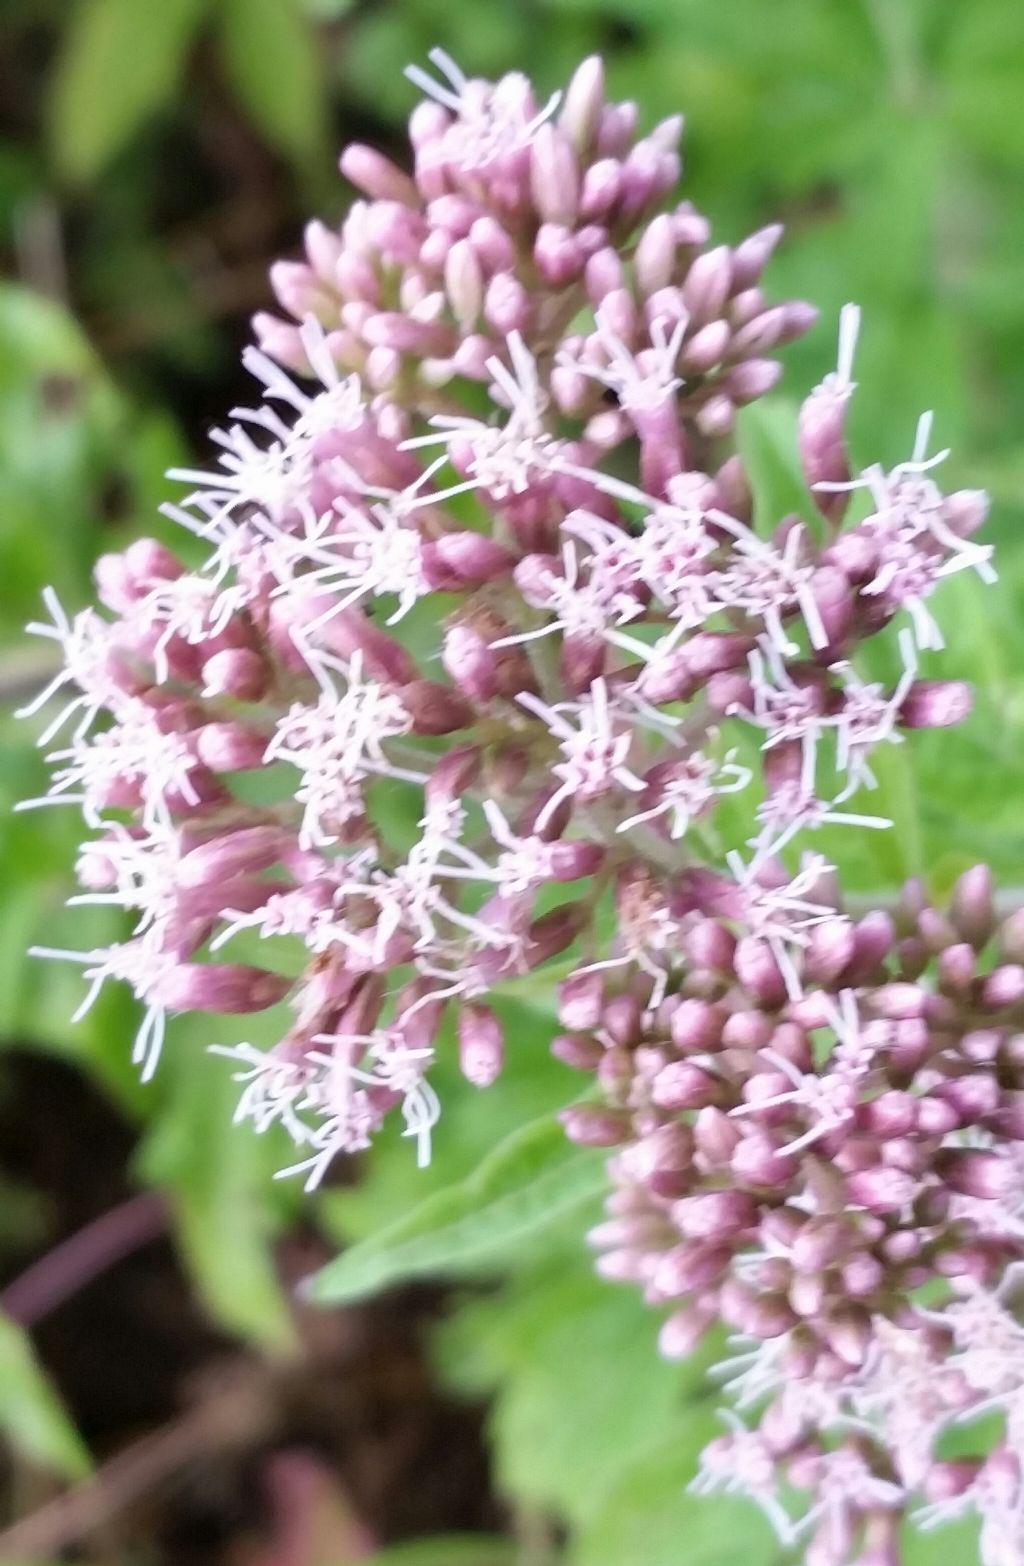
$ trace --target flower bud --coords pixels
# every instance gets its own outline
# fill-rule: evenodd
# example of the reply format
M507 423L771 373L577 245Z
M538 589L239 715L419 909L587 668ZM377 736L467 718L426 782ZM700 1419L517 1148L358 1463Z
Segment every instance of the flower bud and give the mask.
M444 270L446 292L457 323L464 332L473 328L482 310L484 294L484 275L477 252L468 238L461 238L452 245L445 259Z
M602 1028L616 1044L623 1046L632 1046L638 1042L641 1035L642 1009L639 997L630 993L624 993L613 997L604 1004L602 1015Z
M748 1194L737 1191L709 1191L696 1195L685 1197L672 1205L672 1217L681 1233L691 1239L705 1240L735 1234L751 1226L756 1218L756 1205Z
M676 1309L664 1322L659 1332L658 1347L662 1356L669 1359L686 1359L699 1344L714 1321L713 1311L690 1305Z
M556 1036L551 1043L551 1053L559 1060L574 1069L592 1071L596 1069L604 1053L602 1045L596 1040L583 1034L566 1034Z
M482 534L467 530L444 534L435 540L425 542L422 549L422 566L432 589L448 592L458 592L469 586L481 586L509 573L515 564L515 557L498 543Z
M1000 1200L1006 1198L1015 1188L1018 1178L1011 1163L995 1153L972 1148L954 1148L941 1150L935 1161L936 1171L951 1189L967 1196L987 1200Z
M727 1268L731 1260L731 1252L724 1247L696 1242L686 1242L668 1252L657 1265L651 1282L662 1300L676 1299L706 1287L717 1280Z
M682 287L682 300L694 323L703 324L720 316L733 284L732 259L728 246L719 246L700 255L692 263Z
M564 1127L569 1140L582 1146L595 1147L613 1147L627 1142L629 1135L629 1121L627 1116L621 1112L584 1105L577 1105L559 1113L559 1118Z
M668 1063L655 1079L651 1091L652 1101L660 1107L673 1110L695 1110L718 1101L721 1096L721 1086L714 1076L702 1070L699 1066L684 1061Z
M738 1143L732 1154L730 1165L734 1175L741 1183L761 1187L784 1187L792 1178L798 1166L795 1158L780 1152L778 1147L769 1135L758 1130L749 1130Z
M172 970L160 980L159 1001L171 1011L204 1011L223 1014L243 1014L263 1010L280 1002L293 986L293 979L258 968L239 964L184 964Z
M490 279L486 289L484 301L484 315L489 325L497 332L504 336L527 330L531 315L531 306L528 294L520 281L511 273L498 273Z
M912 1201L917 1189L917 1181L902 1170L879 1166L854 1172L847 1177L846 1186L849 1199L855 1206L863 1206L871 1212L884 1213L897 1213Z
M202 763L214 773L255 770L263 766L270 735L238 722L216 722L206 724L196 732L195 743L198 756Z
M672 1041L680 1051L688 1053L704 1052L715 1049L721 1041L725 1017L723 1009L700 999L684 997L673 1010L669 1024Z
M967 682L951 680L918 680L911 685L901 705L899 715L901 724L908 728L939 728L956 726L968 718L973 706L973 690Z
M211 698L226 694L239 701L258 701L266 694L271 674L264 658L255 651L245 648L224 648L205 660L202 666L203 695Z
M459 1063L463 1074L468 1082L479 1088L489 1087L500 1074L504 1060L504 1034L500 1023L492 1011L485 1006L469 1004L460 1009L458 1024Z
M571 1030L584 1031L594 1029L600 1025L604 1001L604 983L599 973L580 973L571 976L558 985L558 1017L561 1025Z
M597 132L604 103L605 77L603 60L597 55L586 58L576 69L565 92L558 118L558 126L582 158L589 152Z
M570 226L574 224L578 213L581 193L579 164L571 142L554 124L547 122L539 127L532 144L530 172L531 188L536 209L543 221Z
M981 1004L988 1009L997 1010L1019 1005L1024 998L1024 965L1012 964L1004 964L994 970L985 980L982 987Z
M951 918L962 939L979 950L989 939L995 927L995 913L991 870L985 865L977 865L960 876L954 888L951 903Z
M339 168L344 177L373 199L403 203L413 207L418 206L419 196L413 181L386 157L374 148L354 142L344 149L339 160Z
M214 882L230 881L236 877L268 869L280 861L289 841L289 834L277 826L263 825L222 833L184 854L178 863L176 880L182 888L195 888Z
M401 687L399 693L412 722L413 732L422 735L442 735L471 726L473 719L472 707L458 693L434 681L418 678Z
M735 971L740 981L756 1000L769 1009L775 1008L783 1004L787 994L785 978L771 949L766 942L755 936L745 936L740 939L737 945L734 961Z

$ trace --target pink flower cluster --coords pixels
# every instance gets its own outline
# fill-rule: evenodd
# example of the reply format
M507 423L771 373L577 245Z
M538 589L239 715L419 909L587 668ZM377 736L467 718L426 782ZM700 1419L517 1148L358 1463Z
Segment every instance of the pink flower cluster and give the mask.
M763 1508L785 1544L802 1543L809 1566L891 1566L899 1561L899 1533L907 1509L926 1526L974 1510L982 1516L984 1566L1017 1566L1024 1557L1024 1328L1019 1319L1024 1267L1024 911L998 919L988 872L981 866L963 875L943 912L912 882L893 911L844 916L834 881L819 864L802 908L792 987L764 935L754 938L727 879L699 868L680 873L680 892L695 910L682 937L682 981L652 1009L649 979L610 983L599 973L575 975L561 985L559 1057L596 1073L602 1099L566 1111L567 1130L580 1143L612 1147L607 1218L591 1234L603 1276L637 1284L652 1305L670 1308L660 1336L664 1354L683 1357L717 1323L732 1329L735 1352L720 1368L733 1404L727 1432L708 1447L695 1489L746 1494ZM944 1439L952 1429L969 1428L993 1413L1004 1427L991 1451L992 1429L974 1431L977 1456L950 1461Z
M545 105L522 76L470 81L439 51L436 78L410 71L427 98L413 113L411 175L367 147L349 147L341 169L364 192L338 232L310 225L304 262L279 264L271 280L290 321L261 316L245 362L263 390L258 406L235 410L210 471L178 471L185 498L165 509L207 548L195 570L149 539L98 563L99 611L67 615L53 595L39 632L62 645L66 667L34 704L55 771L47 803L78 803L93 834L79 860L80 897L128 910L133 930L119 945L78 954L93 997L108 978L128 982L145 1009L135 1053L147 1077L156 1067L168 1012L291 1009L273 1049L236 1045L240 1119L288 1130L310 1187L397 1109L425 1159L439 1106L428 1077L451 1009L463 1072L482 1087L500 1074L505 1043L492 996L561 958L564 1058L596 1072L605 1101L567 1112L569 1135L615 1149L603 1268L674 1304L663 1341L679 1353L721 1316L755 1343L735 1382L741 1408L769 1405L761 1430L738 1429L709 1451L702 1485L744 1486L788 1537L810 1527L814 1566L894 1561L894 1522L914 1486L945 1510L976 1504L1001 1540L1023 1492L1010 1441L980 1466L935 1459L938 1433L981 1407L1009 1408L1016 1331L1008 1306L1019 1248L1015 1014L1024 1000L1016 923L1004 927L999 966L983 967L992 914L981 873L965 881L948 920L912 897L903 922L843 914L829 865L805 843L824 823L883 830L889 822L851 802L874 786L873 757L917 727L957 723L971 704L964 684L920 677L918 655L943 645L931 604L943 577L966 568L991 577L981 493L939 491L925 418L908 460L852 471L843 435L859 316L843 311L838 368L802 405L798 446L810 496L805 516L761 517L730 439L737 410L770 390L780 371L770 354L813 324L809 305L768 303L760 279L780 231L710 247L708 222L687 202L666 206L680 173L677 120L638 136L636 105L608 103L596 59ZM893 624L894 678L876 683L855 668L857 647ZM991 1373L977 1369L975 1318L986 1309L1009 1346ZM816 1496L799 1525L778 1497L779 1478ZM892 1397L898 1378L942 1407ZM925 1309L915 1291L937 1277L945 1293ZM987 1566L1019 1561L995 1542ZM730 799L751 788L746 817Z

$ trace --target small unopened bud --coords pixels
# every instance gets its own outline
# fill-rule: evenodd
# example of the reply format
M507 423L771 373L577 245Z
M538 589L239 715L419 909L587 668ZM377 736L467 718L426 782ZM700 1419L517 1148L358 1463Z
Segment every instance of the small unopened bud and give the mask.
M414 732L421 735L442 735L471 726L474 712L462 696L448 687L427 679L417 679L402 687L399 693L411 720Z
M726 378L725 385L730 399L736 406L744 406L767 394L778 382L782 374L782 366L777 360L750 359L744 361L731 370Z
M721 1040L725 1017L724 1010L710 1003L696 998L683 998L672 1012L669 1026L673 1042L679 1050L686 1052L704 1052L715 1048Z
M998 1200L1007 1197L1016 1186L1018 1178L1011 1163L997 1154L978 1149L954 1148L942 1150L936 1158L936 1169L948 1187L961 1194L980 1199Z
M885 1267L871 1252L861 1252L845 1261L840 1271L843 1286L847 1294L855 1298L867 1298L876 1292L883 1284L885 1277Z
M688 1358L706 1334L714 1318L713 1312L692 1305L675 1310L662 1325L658 1339L658 1348L662 1356L669 1359Z
M419 195L413 180L376 149L359 143L352 143L343 151L339 160L340 172L353 184L373 199L398 202L414 207L419 205Z
M735 954L734 965L737 976L746 989L760 1002L771 1009L782 1004L787 995L785 979L776 959L767 943L756 937L742 937L738 943Z
M623 191L624 183L622 168L618 160L613 158L602 158L590 165L584 173L580 198L580 215L588 221L599 220L607 215L619 202Z
M731 972L736 946L736 937L722 925L711 919L704 919L692 926L683 937L684 948L692 963L697 967L725 974Z
M494 275L487 286L484 303L484 315L489 324L500 334L505 335L526 330L531 316L531 302L523 284L511 273L501 273Z
M281 828L267 824L224 833L189 851L179 861L176 878L182 888L194 888L218 881L228 881L240 875L250 874L269 868L280 860L289 840L289 835Z
M549 122L540 127L536 134L531 151L531 186L537 211L545 222L570 226L576 221L580 199L580 173L578 160L570 140L554 125Z
M212 697L227 695L241 701L257 701L264 695L268 687L270 672L264 659L255 651L245 648L228 648L215 653L202 664L203 696Z
M973 689L966 681L918 680L911 685L901 706L899 715L901 723L908 728L939 728L956 726L968 718L973 706Z
M714 1076L688 1061L670 1062L659 1072L652 1085L651 1093L652 1101L661 1107L673 1110L694 1110L716 1102L721 1097L721 1085Z
M753 1129L745 1135L735 1148L730 1161L733 1174L743 1183L760 1187L783 1186L791 1180L797 1168L797 1160L792 1156L782 1153L769 1135Z
M612 998L604 1006L602 1016L602 1028L617 1045L630 1046L635 1044L640 1040L642 1024L642 1007L638 997L630 993L623 993Z
M171 1011L205 1011L224 1014L243 1014L263 1010L280 1002L292 987L294 980L262 969L240 964L183 964L162 978L159 985L159 1000Z
M270 735L234 722L206 723L196 734L196 752L203 764L215 773L252 770L263 766Z
M685 307L694 321L701 324L720 316L733 283L732 260L728 246L719 246L700 255L695 259L682 286L682 297Z
M602 1045L595 1039L584 1034L565 1034L556 1036L552 1041L550 1048L554 1057L574 1069L592 1071L596 1069L604 1053Z
M962 938L978 950L988 941L995 927L995 912L991 870L986 865L979 864L961 875L954 888L951 904L951 917Z
M757 231L741 242L732 253L732 282L734 289L743 290L750 288L758 282L768 261L778 244L784 231L782 224L771 224Z
M356 652L360 653L367 673L372 677L387 683L402 684L415 680L416 664L410 653L393 637L357 610L347 610L330 616L319 629L318 634L331 650L346 659L351 659Z
M810 1222L803 1227L793 1242L789 1260L798 1272L816 1273L834 1264L850 1247L850 1234L848 1225L837 1219L817 1219Z
M866 1207L870 1212L885 1213L899 1212L912 1201L917 1189L917 1181L902 1170L879 1166L851 1173L846 1179L846 1188L850 1200L854 1205Z
M845 1364L857 1368L864 1363L871 1343L871 1319L863 1309L853 1306L840 1309L824 1326L824 1335L831 1348Z
M587 58L578 66L567 87L558 118L558 125L581 157L589 151L597 130L604 101L605 78L603 60L595 55Z
M540 278L551 288L562 288L578 280L584 269L587 258L577 236L561 224L545 223L540 226L534 245L533 255Z
M690 1239L711 1239L737 1233L755 1223L757 1208L749 1194L737 1191L710 1191L681 1199L673 1204L672 1217L680 1231Z
M736 408L731 398L723 392L710 398L702 404L697 413L695 421L701 433L712 440L729 434L734 429Z
M425 543L422 549L422 561L424 572L432 588L439 591L457 592L468 586L480 586L509 574L515 563L515 557L494 540L474 531L466 530L447 534Z
M420 320L407 313L396 311L381 311L369 316L362 327L361 335L368 345L421 356L440 356L450 353L454 346L454 329L445 323Z
M973 947L965 943L961 943L946 949L940 954L938 965L939 983L941 990L954 995L964 995L969 992L977 971L977 956Z
M705 374L722 362L730 346L731 331L728 323L724 319L710 322L695 333L685 345L680 360L681 369L688 374Z
M504 1060L504 1036L502 1027L494 1013L485 1006L469 1004L460 1009L458 1027L459 1061L464 1076L474 1087L485 1088L491 1085L501 1072Z
M600 973L574 975L558 984L558 1018L564 1028L583 1031L596 1028L600 1025L604 1001L604 986Z
M982 988L981 1001L986 1008L996 1010L1018 1005L1024 998L1024 966L1016 964L1004 964L994 970L985 980Z
M663 1300L674 1299L705 1288L719 1278L729 1265L731 1253L727 1248L698 1242L687 1242L668 1252L656 1267L652 1280L654 1288Z
M640 292L646 296L672 283L675 261L675 237L672 217L668 213L662 213L655 217L640 236L634 255L634 272Z
M894 983L881 986L875 990L871 998L871 1009L877 1016L893 1020L914 1019L922 1017L926 1013L928 994L915 983Z
M473 787L479 777L481 768L481 755L478 746L465 745L454 748L438 760L425 787L425 793L428 803L456 799Z
M957 536L964 539L968 538L983 525L988 515L990 503L988 495L984 491L972 490L963 490L946 497L942 506L943 520L948 528Z
M578 1105L561 1112L559 1117L570 1140L582 1146L597 1147L611 1147L627 1142L629 1135L629 1121L626 1114L593 1106Z
M464 237L453 244L447 254L444 265L445 287L455 319L464 331L472 330L481 312L484 295L484 277L479 257L470 240Z

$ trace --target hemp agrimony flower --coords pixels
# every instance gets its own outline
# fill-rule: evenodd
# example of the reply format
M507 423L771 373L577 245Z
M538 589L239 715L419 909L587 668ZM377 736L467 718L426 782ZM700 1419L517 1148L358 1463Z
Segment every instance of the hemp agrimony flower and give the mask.
M884 831L886 818L864 807L879 752L916 728L957 723L971 706L966 685L920 677L920 653L938 650L942 579L965 568L991 578L983 494L940 491L927 417L902 464L855 470L845 444L859 312L842 311L837 367L802 405L798 453L811 497L805 515L760 517L731 437L738 409L769 392L781 370L772 353L813 325L810 305L769 303L761 279L781 230L713 246L705 217L671 195L680 175L677 119L638 135L635 105L607 103L596 59L544 103L522 75L472 81L438 50L410 123L411 174L368 147L348 147L341 171L362 192L338 232L311 223L304 258L272 269L284 318L261 314L246 361L263 399L214 434L216 461L171 475L187 487L167 512L209 547L207 563L193 570L146 540L97 565L101 604L70 617L50 593L40 633L62 644L68 667L35 702L55 772L46 804L77 803L92 834L80 858L81 899L121 905L136 923L124 944L76 955L94 994L108 978L126 981L146 1008L135 1051L146 1075L155 1069L168 1011L251 1012L288 1000L293 1020L270 1051L234 1046L241 1120L285 1127L310 1187L397 1111L423 1160L440 1107L429 1080L446 1012L454 1010L461 1070L481 1088L500 1075L505 1044L492 996L569 952L556 1053L596 1077L600 1098L565 1112L570 1137L610 1149L608 1218L592 1236L604 1275L633 1282L667 1314L663 1350L683 1354L718 1320L739 1334L724 1375L734 1408L695 1485L747 1493L812 1566L897 1562L900 1517L919 1506L922 1525L974 1508L987 1566L1024 1563L1024 1333L1015 1314L1024 1259L1023 916L997 923L986 871L970 871L943 913L912 883L896 913L845 914L832 867L812 845L823 824ZM973 1459L945 1460L940 1437L984 1411L998 1411L1006 1432ZM858 648L883 634L899 670L886 681L861 671ZM411 846L389 830L389 798L412 798L419 832Z

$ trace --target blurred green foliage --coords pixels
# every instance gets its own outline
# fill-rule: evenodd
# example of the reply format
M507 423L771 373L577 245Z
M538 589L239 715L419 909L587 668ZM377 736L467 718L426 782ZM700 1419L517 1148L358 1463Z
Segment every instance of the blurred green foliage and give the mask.
M141 1091L126 1061L132 1009L111 990L78 1028L67 1025L80 991L76 974L26 958L32 940L88 946L116 936L116 920L61 910L79 831L69 812L9 814L15 800L42 791L42 766L10 710L52 672L47 647L20 634L49 581L72 609L87 601L91 560L153 526L164 473L234 401L247 313L267 302L266 264L296 246L304 216L338 218L351 194L333 174L334 146L354 135L396 149L413 96L401 68L441 43L472 73L531 68L543 93L561 84L584 53L606 54L612 94L637 97L646 123L683 108L689 120L686 190L727 241L778 217L789 227L770 282L821 306L823 326L791 352L782 394L745 418L742 439L766 510L806 502L791 457L796 400L830 365L837 308L852 297L865 309L853 437L862 461L906 456L920 410L934 408L938 440L954 448L945 476L991 490L1001 584L984 590L966 573L943 589L950 652L926 667L979 682L976 715L957 735L922 735L890 754L881 789L899 830L835 847L850 885L881 894L919 870L941 891L974 858L990 859L1009 886L1024 885L1024 307L1024 8L1015 0L418 0L5 0L0 76L13 110L0 150L0 250L11 279L0 291L0 848L0 1035L73 1056L140 1124L139 1178L172 1192L181 1248L211 1313L232 1332L278 1348L290 1333L272 1262L272 1240L302 1200L295 1188L271 1182L282 1149L231 1128L224 1064L206 1058L203 1018L177 1028L156 1083ZM566 1521L568 1566L768 1566L777 1551L751 1508L697 1502L684 1491L715 1414L703 1364L668 1368L655 1358L656 1323L631 1295L591 1278L581 1236L593 1208L583 1160L576 1201L537 1206L562 1165L549 1117L574 1094L573 1077L544 1055L551 1025L541 996L512 1010L512 1059L505 1079L483 1096L443 1071L444 1112L431 1169L417 1172L408 1142L386 1138L356 1188L324 1192L315 1209L326 1231L357 1246L321 1291L349 1294L407 1271L428 1269L459 1278L504 1273L503 1288L467 1298L443 1332L438 1356L454 1386L491 1395L496 1473L515 1506ZM34 1457L71 1473L83 1456L21 1338L4 1328L0 1343L6 1434ZM394 1563L504 1560L503 1545L469 1540L394 1552ZM914 1544L914 1565L973 1549L954 1532Z

